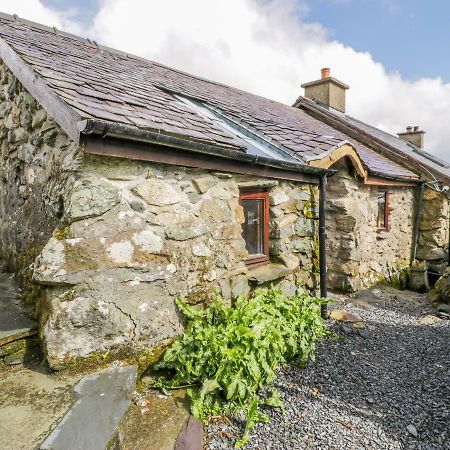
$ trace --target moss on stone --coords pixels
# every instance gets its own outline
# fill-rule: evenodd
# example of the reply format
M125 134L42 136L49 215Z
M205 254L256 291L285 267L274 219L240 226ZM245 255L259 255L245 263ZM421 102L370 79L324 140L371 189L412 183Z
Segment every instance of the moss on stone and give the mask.
M22 286L22 298L28 305L36 305L43 294L44 287L38 284L33 281L33 271L30 265L30 260L33 260L40 252L43 248L37 248L33 246L29 246L26 252L23 252L19 258L19 266L24 265L21 270L15 273L19 273L20 282Z
M98 267L98 258L95 258L95 255L90 254L84 249L79 246L75 245L65 245L65 252L66 262L68 270L96 270Z
M312 201L310 200L306 200L303 206L303 214L305 218L309 219L313 218L312 203Z
M60 299L60 301L65 301L63 302L75 300L74 299L77 297L77 291L74 289L69 289L69 290L65 292L59 297Z
M64 240L65 239L70 238L71 234L71 229L70 225L68 225L62 228L56 228L53 233L53 235L56 239L60 240Z
M53 370L58 371L63 371L70 374L84 373L84 372L106 367L115 361L119 361L126 365L138 365L138 379L155 364L159 361L166 350L173 342L175 338L171 338L150 348L141 349L135 349L125 346L121 346L113 347L105 351L100 351L94 352L84 357L67 357L57 366L50 365Z

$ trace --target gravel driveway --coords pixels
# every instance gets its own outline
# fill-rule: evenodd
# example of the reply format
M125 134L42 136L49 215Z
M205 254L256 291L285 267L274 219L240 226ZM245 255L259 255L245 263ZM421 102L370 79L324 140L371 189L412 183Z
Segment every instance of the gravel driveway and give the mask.
M288 365L282 369L275 385L280 391L286 406L285 414L270 409L271 424L257 424L247 449L422 449L450 449L450 321L425 316L434 313L421 294L384 287L363 292L354 298L341 297L329 309L345 309L362 320L354 325L330 320L329 327L343 338L328 340L320 346L316 361L302 370ZM242 423L235 423L233 427L220 422L209 425L209 450L233 448L234 437L241 433Z

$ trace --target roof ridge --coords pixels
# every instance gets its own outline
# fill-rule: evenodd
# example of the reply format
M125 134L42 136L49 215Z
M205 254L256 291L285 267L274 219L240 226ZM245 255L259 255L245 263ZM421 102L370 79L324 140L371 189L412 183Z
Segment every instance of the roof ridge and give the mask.
M376 126L372 125L350 115L346 115L347 117L356 122L358 122L367 126L373 128L382 133L386 134L402 143L404 143L411 147L413 151L425 157L430 159L436 163L446 168L450 168L450 164L444 160L442 160L438 157L422 148L418 147L410 142L403 140L397 136Z
M18 22L27 25L27 26L48 32L52 32L58 35L66 37L86 44L93 45L100 50L106 50L130 58L134 58L138 60L143 61L152 65L156 62L140 56L98 43L96 40L86 37L84 37L70 33L60 29L26 19L18 16L0 12L0 19L5 19L14 22Z
M446 167L450 167L450 164L429 152L424 149L420 148L409 142L403 140L396 135L382 129L374 125L368 123L349 114L344 114L344 116L354 121L377 130L397 140L402 143L409 145L414 150L418 153L425 157L430 157L430 159L438 161ZM296 100L295 104L305 101L313 106L319 105L314 101L303 96L299 96ZM333 114L333 116L339 117L339 115Z
M2 18L14 22L19 22L32 27L57 34L87 44L93 45L100 50L104 50L146 63L152 66L157 66L186 76L191 78L209 83L213 85L219 86L241 92L247 95L249 94L262 99L267 100L280 105L294 109L291 105L257 94L249 92L237 87L193 74L177 68L172 67L163 63L156 61L131 53L127 52L99 43L95 40L77 35L61 30L60 29L36 22L18 16L0 12L0 19Z
M421 171L425 170L428 174L431 170L439 174L438 176L446 178L448 181L449 177L444 171L450 167L444 160L444 165L436 161L438 158L422 149L416 147L408 142L402 140L398 137L367 123L366 123L347 114L341 116L321 106L312 100L300 95L296 100L293 106L302 105L324 116L337 121L348 130L352 130L361 133L366 134L375 143L381 143L385 150L397 157L400 157L407 161L413 160L413 163L409 162L409 165L418 166ZM358 123L372 129L380 132L396 140L401 144L409 145L414 153L423 158L426 162L417 158L391 143L380 137L375 136L369 131L358 125ZM434 168L429 164L433 164L441 167L440 169ZM347 122L346 118L357 123L355 124ZM402 163L396 161L397 165Z
M71 38L80 41L87 41L87 43L93 42L92 40L61 30L60 30L54 26L54 27L49 26L41 23L36 22L20 17L17 14L11 15L0 11L0 19L5 19L14 22L19 22L29 26L37 28L46 31L51 32Z

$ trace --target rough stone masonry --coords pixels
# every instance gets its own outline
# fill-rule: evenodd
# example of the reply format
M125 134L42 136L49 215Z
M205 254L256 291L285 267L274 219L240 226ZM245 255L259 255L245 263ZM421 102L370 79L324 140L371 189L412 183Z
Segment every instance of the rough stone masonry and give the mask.
M294 292L296 283L315 290L317 265L315 225L311 217L311 205L317 195L316 188L304 184L114 158L89 156L82 147L74 144L17 81L6 67L1 66L2 146L0 200L2 256L16 272L26 276L32 267L31 279L25 276L25 283L41 286L37 308L41 336L50 366L55 369L62 368L76 358L114 353L135 354L157 348L181 332L183 326L174 300L180 295L195 304L211 301L216 290L227 300L249 292L252 286L277 281L287 294ZM266 188L270 193L270 243L271 265L249 271L243 261L248 254L242 235L243 212L239 202L239 188Z
M415 206L414 192L412 188L391 187L389 198L389 230L377 229L377 217L378 209L377 198L378 186L364 186L346 167L344 161L336 166L340 170L334 177L330 178L328 188L327 221L327 238L328 270L330 285L335 289L346 291L356 291L383 281L396 281L409 266L410 262L413 237L413 226Z
M294 292L296 283L316 287L312 259L314 248L314 230L312 220L305 217L304 210L311 196L309 186L298 186L285 182L270 182L276 185L270 189L271 209L271 251L275 264L249 271L243 261L248 254L241 235L242 209L239 203L239 186L262 185L266 181L222 173L208 173L203 170L87 156L65 206L65 226L54 233L35 261L33 279L46 287L46 316L42 323L49 360L55 368L70 355L83 356L107 349L125 347L143 351L177 335L183 330L174 300L180 295L195 304L209 302L217 290L227 300L249 292L250 285L283 279L282 287L288 292Z

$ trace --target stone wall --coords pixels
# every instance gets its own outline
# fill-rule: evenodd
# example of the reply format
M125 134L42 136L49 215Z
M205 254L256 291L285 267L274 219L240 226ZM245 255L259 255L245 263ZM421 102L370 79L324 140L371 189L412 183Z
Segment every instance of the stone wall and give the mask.
M329 179L327 209L327 238L328 276L331 289L350 291L355 291L382 281L395 281L403 269L409 266L411 256L414 213L414 188L389 188L389 230L377 230L377 197L378 187L363 185L362 181L354 175L342 160L335 167L340 171Z
M433 303L433 305L437 310L446 315L445 317L449 319L450 313L450 267L447 267L442 277L439 278L435 285L433 290L428 294L429 298Z
M430 271L443 274L448 263L449 229L450 214L449 199L447 193L440 193L427 187L424 192L423 205L420 223L420 227L419 242L417 254L417 260L424 261Z
M33 278L47 289L41 321L49 362L54 369L60 367L73 357L86 356L109 350L139 352L162 344L182 331L182 322L175 305L175 299L180 296L195 304L210 302L216 290L227 300L248 292L252 286L279 280L286 293L293 293L296 283L312 288L316 287L313 263L314 243L314 226L310 217L311 191L308 185L164 165L85 155L84 166L67 198L65 213L66 226L56 231L36 260ZM244 263L247 252L241 234L243 211L239 203L239 188L265 187L270 193L272 264L249 270Z
M79 161L77 157L78 148L37 103L0 60L0 137L1 143L0 166L0 261L7 265L8 270L23 274L22 270L29 265L62 219L65 207L64 202L73 179L73 174L77 169Z

